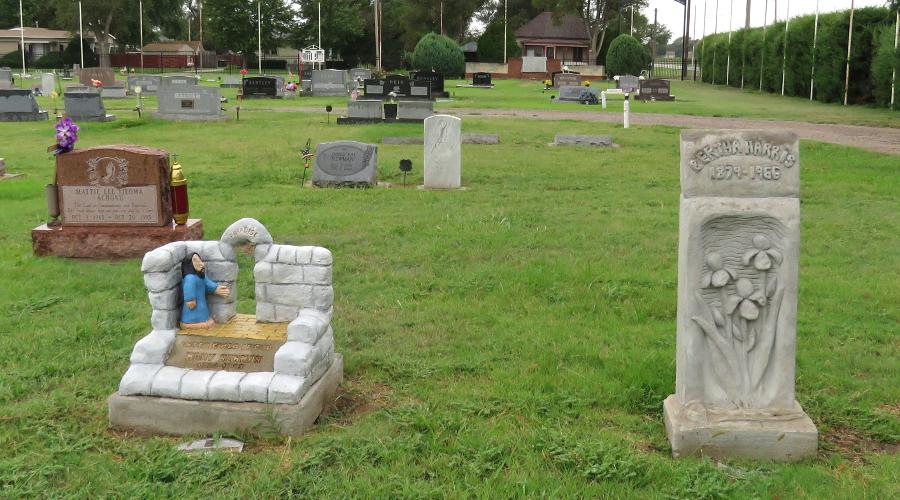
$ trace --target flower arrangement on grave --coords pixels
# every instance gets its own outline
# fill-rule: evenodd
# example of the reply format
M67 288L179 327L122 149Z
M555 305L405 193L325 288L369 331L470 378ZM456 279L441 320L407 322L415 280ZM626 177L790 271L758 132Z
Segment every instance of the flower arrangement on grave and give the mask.
M56 144L48 148L48 152L52 152L55 156L67 152L74 150L74 146L78 139L77 131L81 128L68 117L63 117L55 124L56 136Z
M311 138L309 138L306 143L305 147L301 151L301 157L304 161L303 176L301 182L301 187L305 184L305 180L306 174L311 164L312 159L315 157L315 154L311 152Z
M293 82L290 82L286 84L285 89L289 92L295 92L298 88L297 84Z
M242 76L246 76L248 74L248 70L246 68L242 68L240 71L240 73Z
M590 81L588 80L584 80L583 82L583 86L588 87L590 87Z
M102 89L103 85L102 81L100 80L95 79L91 79L91 83L94 88L98 89Z

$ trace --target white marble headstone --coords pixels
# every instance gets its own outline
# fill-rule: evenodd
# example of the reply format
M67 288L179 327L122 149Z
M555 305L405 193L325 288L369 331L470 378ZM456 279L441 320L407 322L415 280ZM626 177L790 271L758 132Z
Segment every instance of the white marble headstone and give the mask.
M800 225L799 178L799 143L795 133L783 131L712 131L692 130L681 132L681 195L679 233L676 392L663 403L666 427L674 456L700 455L718 458L748 458L795 460L816 454L817 429L794 398Z
M461 118L447 115L435 115L424 119L424 188L455 189L461 187Z
M43 96L50 96L55 90L55 75L52 73L42 73L41 87L41 91Z

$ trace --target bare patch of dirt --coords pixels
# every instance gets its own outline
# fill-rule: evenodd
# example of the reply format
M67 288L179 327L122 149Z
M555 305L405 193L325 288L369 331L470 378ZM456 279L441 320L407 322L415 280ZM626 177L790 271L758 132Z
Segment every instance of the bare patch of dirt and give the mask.
M339 426L349 425L364 415L379 409L392 406L390 398L394 391L387 385L378 383L370 385L364 385L358 380L346 380L344 384L338 388L335 398L323 412L321 418L326 419Z
M861 433L849 427L833 427L821 437L820 455L827 456L837 454L849 459L856 463L865 463L865 454L897 454L900 449L900 444L884 442L866 437Z

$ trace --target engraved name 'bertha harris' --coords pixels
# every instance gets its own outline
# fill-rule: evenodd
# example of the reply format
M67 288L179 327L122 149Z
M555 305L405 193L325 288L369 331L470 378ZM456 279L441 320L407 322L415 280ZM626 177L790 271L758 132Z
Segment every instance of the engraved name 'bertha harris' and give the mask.
M778 180L781 176L781 168L792 168L797 162L797 154L786 147L775 145L764 141L725 139L699 149L693 154L693 158L688 163L690 168L697 173L701 173L705 166L709 165L709 176L711 180ZM768 164L746 165L746 161L754 158L766 159ZM732 159L739 161L740 165L716 160L727 160ZM716 161L715 165L708 164Z

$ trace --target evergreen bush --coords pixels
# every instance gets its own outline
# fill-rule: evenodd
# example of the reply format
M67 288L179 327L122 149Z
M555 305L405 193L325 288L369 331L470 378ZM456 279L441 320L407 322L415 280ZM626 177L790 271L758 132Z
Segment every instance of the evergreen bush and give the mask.
M442 73L447 77L456 77L465 75L465 61L463 52L459 45L450 38L433 33L428 33L421 38L417 44L412 55L413 65L420 70L427 71L434 70Z
M606 59L606 72L610 75L639 75L649 64L649 53L642 46L639 41L630 35L622 34L617 37L611 42Z

